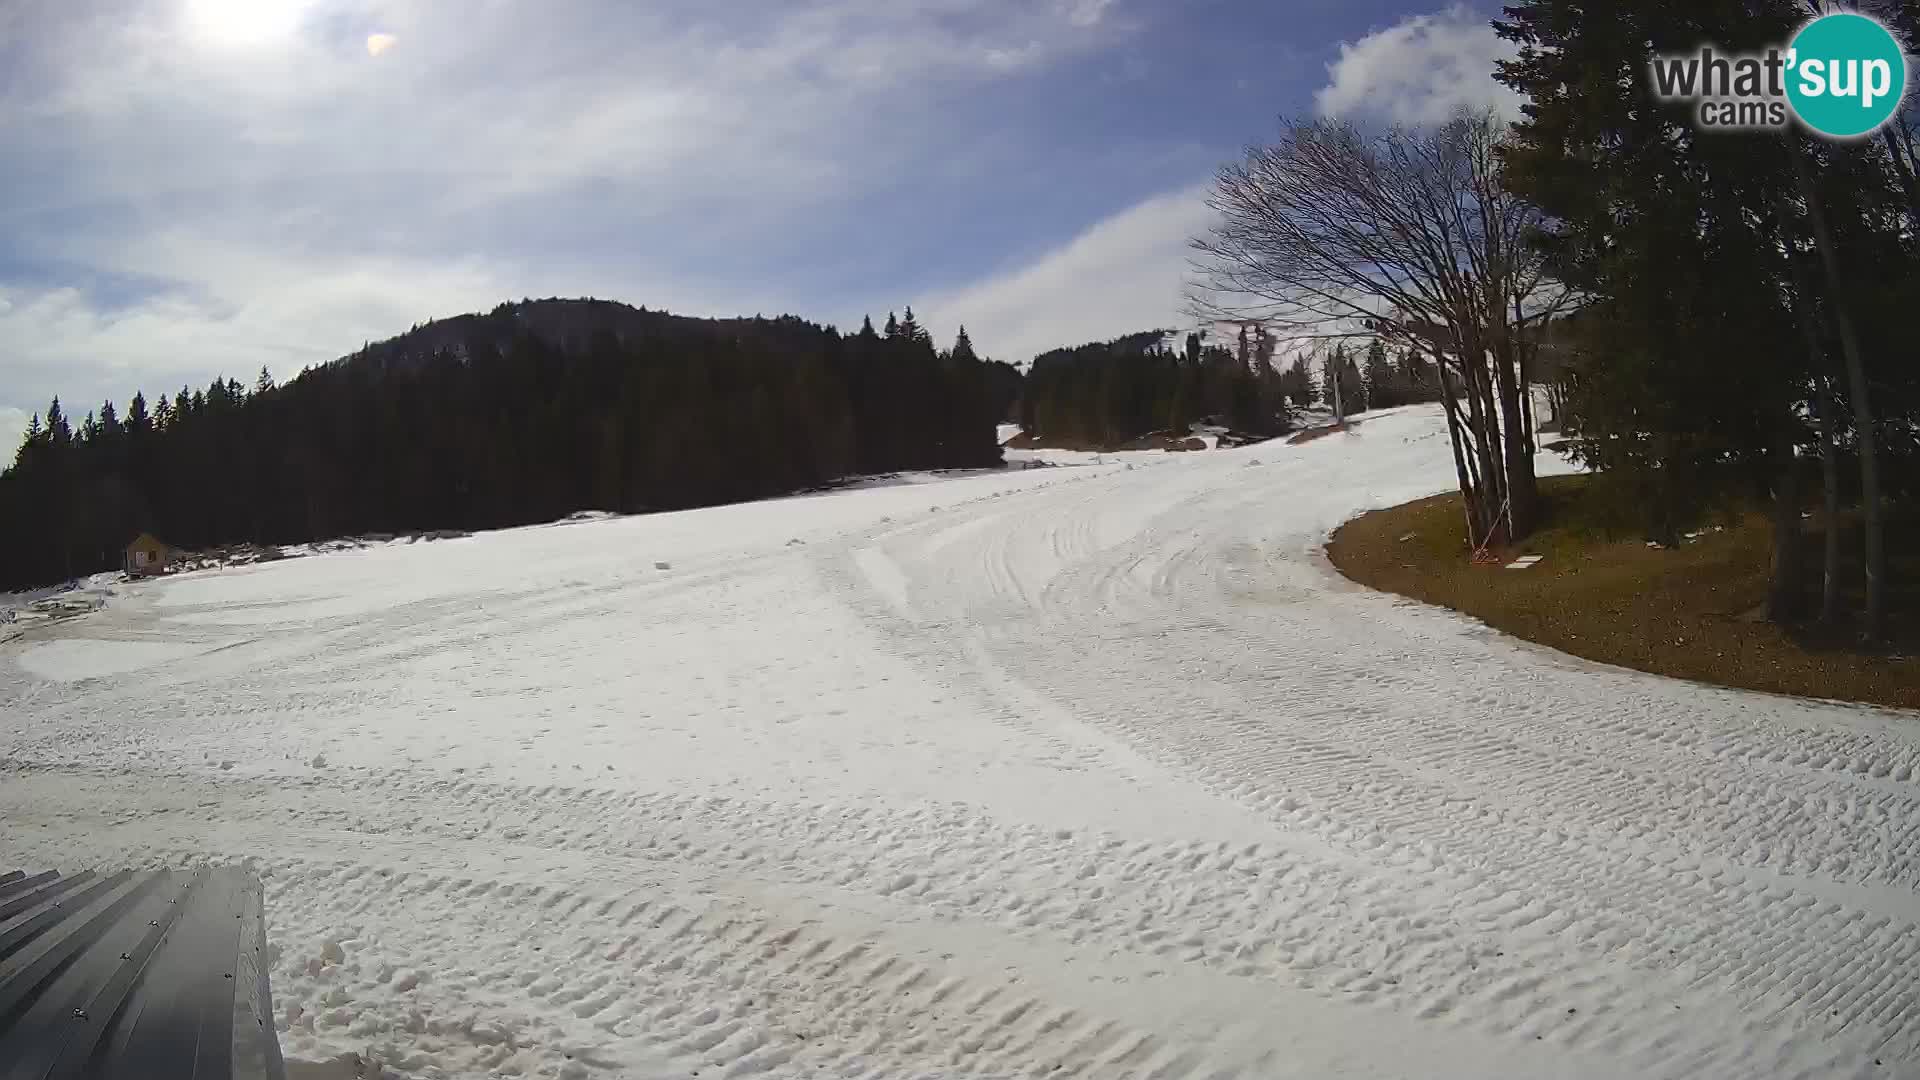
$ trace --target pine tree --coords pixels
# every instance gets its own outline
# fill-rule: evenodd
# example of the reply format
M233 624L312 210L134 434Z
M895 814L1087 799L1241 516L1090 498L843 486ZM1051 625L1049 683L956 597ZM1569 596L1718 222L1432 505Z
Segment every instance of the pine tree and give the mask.
M1837 326L1847 315L1830 290L1816 311L1791 311L1788 269L1808 246L1803 218L1820 196L1844 191L1853 242L1899 247L1890 232L1873 241L1873 220L1893 221L1905 201L1892 179L1866 156L1834 147L1820 151L1811 188L1796 182L1797 137L1703 134L1684 105L1650 102L1645 86L1653 54L1691 49L1704 39L1734 55L1788 40L1806 11L1790 0L1700 4L1623 0L1603 11L1578 0L1514 0L1494 29L1518 47L1515 59L1500 63L1497 78L1533 100L1504 155L1507 185L1545 211L1553 225L1543 240L1563 278L1597 299L1582 313L1583 339L1569 363L1580 456L1622 503L1641 511L1649 538L1670 545L1717 500L1726 475L1770 476L1776 503L1776 571L1792 566L1800 526L1794 486L1809 388L1826 378L1795 331L1796 315ZM1872 443L1871 428L1855 435Z
M1198 348L1198 334L1188 333L1182 341L1178 351L1167 351L1163 358L1164 368L1150 386L1149 417L1153 426L1163 427L1178 439L1188 436L1197 417L1198 368L1194 359Z
M1401 394L1400 381L1396 375L1383 342L1376 338L1368 346L1362 375L1369 404L1375 408L1391 407L1395 405L1408 403Z
M39 413L35 412L31 417L22 441L16 449L12 460L15 466L22 466L32 452L37 449L44 438L45 434Z
M889 341L893 340L898 336L900 325L894 313L890 311L885 326L883 334L884 339Z
M978 364L979 359L974 350L970 339L963 324L959 330L956 340L950 355L951 359L955 364L966 365ZM909 318L911 313L909 308Z
M897 327L897 333L906 340L913 343L931 347L931 335L917 323L911 304L905 308L905 313Z
M269 368L263 365L259 371L253 391L255 395L269 393L275 389L275 383Z
M1256 325L1254 343L1254 369L1256 374L1264 376L1272 370L1272 360L1278 344L1276 338L1263 322Z
M1312 405L1318 398L1313 377L1309 369L1306 354L1297 354L1284 376L1284 387L1288 398L1295 407L1304 408Z
M47 432L50 444L63 449L72 442L72 433L61 406L57 395L52 400L47 411Z

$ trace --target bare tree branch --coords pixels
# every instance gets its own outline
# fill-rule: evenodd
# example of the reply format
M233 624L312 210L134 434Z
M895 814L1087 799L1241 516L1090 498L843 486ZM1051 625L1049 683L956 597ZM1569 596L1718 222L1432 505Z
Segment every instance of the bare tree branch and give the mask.
M1573 293L1554 278L1528 238L1542 223L1541 214L1502 187L1497 149L1503 127L1492 114L1462 114L1439 130L1391 129L1374 133L1334 120L1285 122L1278 140L1221 169L1207 204L1219 215L1210 233L1194 240L1192 309L1205 317L1262 321L1284 339L1322 340L1369 336L1432 353L1461 395L1459 416L1451 393L1448 409L1471 519L1487 533L1503 519L1511 538L1531 528L1534 499L1531 435L1526 429L1525 374L1539 328L1573 304Z

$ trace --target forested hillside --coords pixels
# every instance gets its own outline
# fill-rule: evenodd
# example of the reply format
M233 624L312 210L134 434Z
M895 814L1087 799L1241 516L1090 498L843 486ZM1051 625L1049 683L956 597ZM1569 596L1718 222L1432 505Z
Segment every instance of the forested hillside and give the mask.
M1050 352L1036 358L1026 378L1018 414L1023 429L1041 445L1088 449L1115 449L1143 436L1163 432L1183 437L1195 422L1210 421L1249 435L1273 436L1293 429L1296 410L1316 403L1330 405L1332 380L1338 377L1344 413L1438 400L1439 390L1435 368L1410 349L1393 358L1379 339L1362 348L1339 341L1306 351L1296 350L1284 365L1275 357L1280 341L1264 323L1250 320L1241 323L1231 345L1210 344L1203 333L1190 333L1173 349L1174 334L1157 330Z
M11 468L0 476L0 588L29 586L117 566L123 545L142 529L188 549L245 541L288 542L367 532L500 527L548 520L585 508L631 512L694 507L792 492L859 474L908 469L989 466L1000 461L993 425L1009 411L1018 373L977 357L964 333L950 350L938 351L912 315L849 335L793 317L711 320L675 316L604 301L547 300L502 305L490 313L431 323L275 386L265 370L250 387L226 379L150 399L137 392L122 410L109 401L79 420L57 401L35 420Z
M1270 346L1250 345L1243 337L1239 351L1204 343L1198 334L1188 335L1180 351L1167 347L1168 333L1156 330L1133 334L1107 342L1051 351L1036 358L1028 373L1018 416L1024 430L1045 444L1110 449L1150 432L1169 431L1184 435L1192 422L1212 417L1248 433L1276 434L1290 427L1288 379L1272 367ZM1303 379L1299 404L1306 404Z

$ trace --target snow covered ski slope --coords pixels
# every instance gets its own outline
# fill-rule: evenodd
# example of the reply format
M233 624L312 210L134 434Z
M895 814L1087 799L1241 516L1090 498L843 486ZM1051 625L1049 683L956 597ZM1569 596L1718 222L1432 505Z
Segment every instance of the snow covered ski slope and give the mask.
M255 860L266 881L273 989L289 1058L331 1064L309 1074L604 1077L1877 1077L1920 1076L1920 728L1913 717L1704 688L1582 663L1344 581L1317 554L1325 531L1355 512L1448 488L1451 469L1439 415L1416 408L1303 446L1105 458L1101 465L1011 472L652 517L582 522L214 571L122 588L105 608L0 645L0 867Z

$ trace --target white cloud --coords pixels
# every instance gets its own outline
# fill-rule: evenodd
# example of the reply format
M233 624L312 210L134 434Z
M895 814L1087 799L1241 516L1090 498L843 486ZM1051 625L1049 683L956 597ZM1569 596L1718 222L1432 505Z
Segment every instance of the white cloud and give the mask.
M761 0L722 4L474 4L448 0L286 0L281 22L254 22L245 0L108 0L88 5L36 5L14 79L0 79L0 143L15 151L0 174L0 227L9 266L0 277L0 407L33 411L56 393L77 404L252 374L264 361L281 377L428 318L481 309L520 295L599 295L703 314L804 309L789 298L725 279L714 253L776 250L788 225L812 227L835 209L856 212L870 188L897 184L930 161L951 165L950 90L1005 78L1111 42L1119 33L1103 0L823 0L803 5ZM0 3L0 40L15 15Z
M1190 238L1206 230L1212 212L1204 205L1205 185L1160 195L1101 221L1065 245L1020 268L956 290L927 298L920 308L931 323L949 330L964 323L983 355L1021 364L1050 349L1107 339L1146 329L1186 327L1184 292Z
M1100 23L1113 0L1074 0L1069 10L1068 19L1074 25L1080 27L1092 27Z
M76 420L110 397L122 410L136 388L152 399L186 385L199 389L219 375L250 383L263 365L282 383L306 367L323 363L430 319L489 309L500 301L528 296L593 295L643 298L647 304L704 315L780 309L780 303L745 293L697 293L663 279L605 275L590 268L538 271L494 260L327 259L282 255L165 233L135 243L124 253L124 266L144 267L174 255L178 287L120 307L106 306L74 287L0 287L0 356L8 357L9 406L40 410L56 394ZM5 409L0 408L0 436L5 434Z
M1515 56L1515 46L1496 37L1487 19L1462 6L1454 6L1436 13L1409 17L1392 26L1340 46L1339 59L1328 65L1329 83L1315 94L1317 111L1329 116L1378 119L1412 125L1444 123L1457 109L1494 108L1517 119L1520 95L1493 80L1494 61Z
M1029 42L1022 46L992 48L987 51L985 58L987 65L997 70L1013 70L1029 65L1042 57L1042 46L1037 42Z
M28 412L19 408L0 406L0 472L12 466L16 454L23 440L28 424Z

